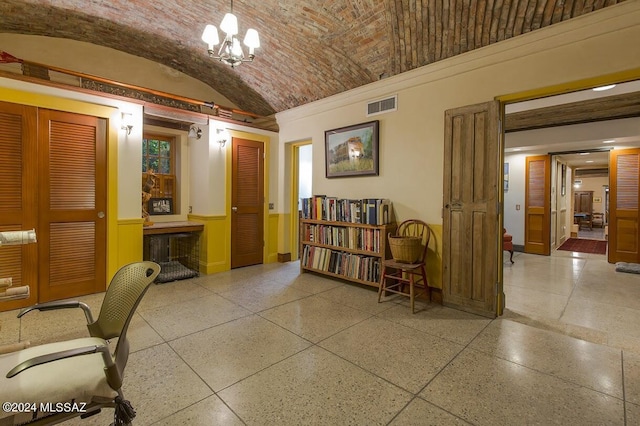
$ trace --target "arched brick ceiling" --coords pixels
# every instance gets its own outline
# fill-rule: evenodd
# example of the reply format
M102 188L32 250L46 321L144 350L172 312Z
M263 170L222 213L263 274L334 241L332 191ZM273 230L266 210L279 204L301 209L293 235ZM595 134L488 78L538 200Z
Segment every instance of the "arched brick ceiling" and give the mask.
M179 0L59 0L3 0L0 4L0 32L67 38L105 46L167 65L204 82L228 98L242 109L262 115L268 115L336 94L396 74L613 5L625 0L276 0L235 0L234 13L238 16L241 37L250 25L259 31L262 45L253 64L246 64L234 69L209 58L200 37L205 24L218 25L231 4L228 0L183 1Z

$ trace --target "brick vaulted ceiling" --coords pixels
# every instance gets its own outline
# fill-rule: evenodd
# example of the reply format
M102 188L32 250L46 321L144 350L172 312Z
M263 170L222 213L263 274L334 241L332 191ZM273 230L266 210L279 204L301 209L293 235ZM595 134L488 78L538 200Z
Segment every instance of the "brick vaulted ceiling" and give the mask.
M252 0L235 0L233 7L243 36L250 25L259 31L262 45L253 64L246 64L234 69L209 58L200 34L207 23L218 26L230 6L230 0L1 0L0 5L0 32L67 38L101 45L161 63L204 82L228 98L243 110L262 115L268 115L323 98L490 44L611 6L624 0Z

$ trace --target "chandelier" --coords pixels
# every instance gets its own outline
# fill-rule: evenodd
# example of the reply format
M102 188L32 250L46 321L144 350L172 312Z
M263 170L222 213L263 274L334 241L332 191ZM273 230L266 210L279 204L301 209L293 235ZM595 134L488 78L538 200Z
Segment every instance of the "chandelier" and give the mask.
M214 47L220 43L217 28L212 25L206 25L202 36L202 40L207 43L209 56L229 65L233 68L245 62L252 62L255 56L255 48L259 48L260 44L258 32L254 29L248 29L244 39L244 43L249 49L249 55L247 59L245 56L237 36L238 32L238 24L236 16L233 13L233 0L231 0L231 9L230 13L226 13L220 25L220 29L226 33L225 37L217 53L214 51Z

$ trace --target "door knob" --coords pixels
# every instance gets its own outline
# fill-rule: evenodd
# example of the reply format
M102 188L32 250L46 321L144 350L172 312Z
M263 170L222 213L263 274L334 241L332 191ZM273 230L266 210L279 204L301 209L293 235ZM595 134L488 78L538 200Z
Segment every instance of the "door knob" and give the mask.
M234 212L237 212L238 208L234 206L235 207L233 207L230 209Z
M97 213L98 218L100 218L101 219L105 217L105 216L104 212L101 211Z

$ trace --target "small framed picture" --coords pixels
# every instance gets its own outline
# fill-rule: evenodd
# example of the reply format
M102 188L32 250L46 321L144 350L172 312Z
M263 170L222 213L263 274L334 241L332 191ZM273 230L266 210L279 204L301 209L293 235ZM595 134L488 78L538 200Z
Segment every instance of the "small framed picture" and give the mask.
M151 198L148 203L148 211L150 215L166 215L173 214L173 200L170 198Z
M602 201L602 197L596 196L593 197L593 202L596 203L601 203Z

